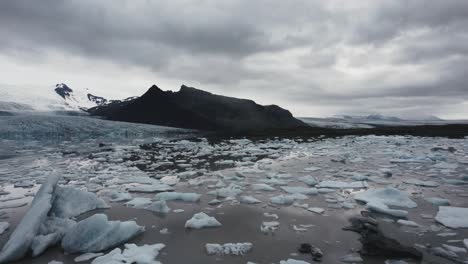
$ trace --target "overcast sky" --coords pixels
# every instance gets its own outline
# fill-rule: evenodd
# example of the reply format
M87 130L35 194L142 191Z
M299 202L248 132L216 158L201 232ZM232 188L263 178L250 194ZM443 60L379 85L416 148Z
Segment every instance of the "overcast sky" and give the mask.
M288 109L296 116L331 116L335 114L355 114L380 113L389 115L410 116L436 115L445 118L468 118L468 0L359 0L281 1L259 0L174 0L168 1L132 0L0 0L0 84L26 88L47 87L63 81L73 88L88 88L97 94L115 98L141 94L154 84L165 90L177 90L184 84L219 94L253 99L262 104L277 104Z

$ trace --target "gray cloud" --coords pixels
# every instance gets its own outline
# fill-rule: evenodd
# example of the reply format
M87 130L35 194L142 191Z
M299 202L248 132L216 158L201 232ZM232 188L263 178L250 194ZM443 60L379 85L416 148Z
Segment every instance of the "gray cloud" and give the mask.
M333 111L370 111L380 104L389 106L379 108L391 112L429 111L424 105L437 99L441 102L439 114L446 116L457 115L460 108L448 107L458 103L464 110L468 96L468 49L465 44L468 40L468 2L464 0L433 1L425 0L403 1L398 0L349 2L337 0L324 1L306 0L271 2L266 0L252 1L203 1L179 0L167 2L139 0L70 1L60 0L0 0L0 53L21 64L28 58L31 64L52 65L51 52L81 58L91 64L97 60L119 65L130 65L151 71L157 84L159 77L225 94L251 98L262 101L267 97L271 102L290 106L296 115L334 115ZM314 110L307 113L307 104ZM296 103L304 106L294 110ZM323 106L321 113L317 106Z

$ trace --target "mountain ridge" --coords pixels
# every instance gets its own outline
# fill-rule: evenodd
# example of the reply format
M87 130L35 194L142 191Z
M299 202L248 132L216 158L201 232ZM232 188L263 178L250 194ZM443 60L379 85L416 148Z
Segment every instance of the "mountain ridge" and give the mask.
M303 127L308 125L294 118L290 112L275 105L262 106L249 99L242 99L213 94L206 91L184 85L177 92L161 90L158 86L152 85L141 97L125 102L121 102L95 107L88 110L91 115L102 116L111 120L151 124L205 130L223 130L238 131L256 129L283 128Z

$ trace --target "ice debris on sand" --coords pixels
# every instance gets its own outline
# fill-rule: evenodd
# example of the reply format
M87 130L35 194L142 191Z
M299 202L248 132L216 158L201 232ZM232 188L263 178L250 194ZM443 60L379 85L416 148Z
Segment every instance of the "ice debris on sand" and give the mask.
M99 252L114 247L123 243L143 232L145 228L137 225L135 221L128 221L124 222L118 221L108 221L107 215L101 214L96 214L79 222L72 228L66 232L61 244L64 250L69 253L84 253Z
M160 264L160 262L155 260L159 253L165 246L164 244L158 244L138 246L134 244L125 244L125 248L122 252L120 248L116 248L107 254L96 258L90 264L126 264L130 263L143 264Z
M452 228L468 228L468 208L457 207L445 206L440 206L437 215L435 216L435 220L440 223L447 227Z
M206 214L202 212L195 214L191 219L187 220L185 224L185 228L199 229L207 227L220 227L221 223L213 217L209 216Z
M29 249L42 223L46 218L49 211L52 206L53 193L56 187L59 177L58 175L53 175L47 179L47 181L42 184L31 204L32 205L11 235L8 241L4 246L0 254L0 263L4 263L20 259L24 256Z
M254 245L251 243L245 242L247 243L236 243L216 244L206 244L205 247L208 254L213 255L243 255L250 251Z

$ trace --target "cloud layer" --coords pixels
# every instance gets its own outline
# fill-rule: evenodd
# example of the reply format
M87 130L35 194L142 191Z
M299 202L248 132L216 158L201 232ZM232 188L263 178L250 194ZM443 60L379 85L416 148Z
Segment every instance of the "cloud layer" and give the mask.
M296 115L328 116L340 113L379 113L401 115L437 115L450 118L468 118L468 2L464 0L431 1L427 0L348 1L342 0L246 1L230 0L213 1L197 0L154 1L142 0L42 0L0 0L0 72L13 72L3 82L17 84L26 83L20 72L28 73L27 84L46 85L45 75L64 79L49 82L66 82L69 77L75 85L89 87L104 93L126 94L139 93L152 83L167 85L166 89L176 89L182 83L223 94L254 99L263 103L276 103L288 108Z

